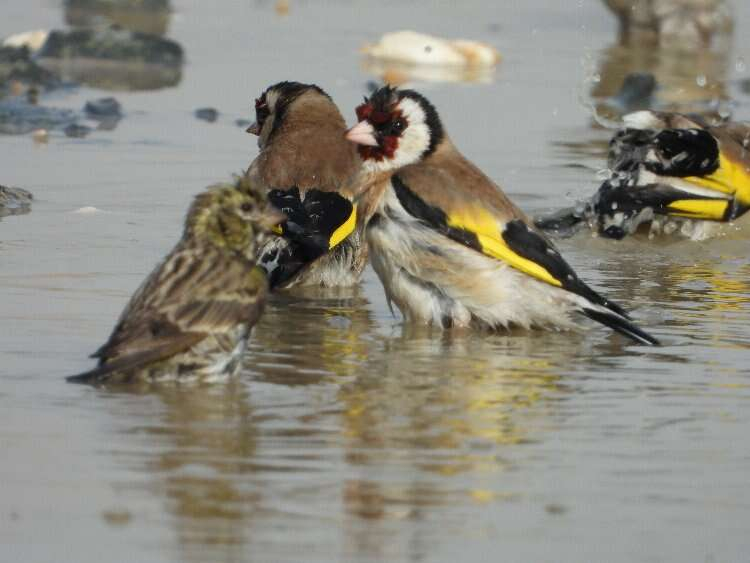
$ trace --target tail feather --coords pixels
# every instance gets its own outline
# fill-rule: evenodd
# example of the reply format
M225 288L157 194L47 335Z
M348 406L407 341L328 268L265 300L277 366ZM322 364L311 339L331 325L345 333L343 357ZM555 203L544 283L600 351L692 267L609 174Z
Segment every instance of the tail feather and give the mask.
M66 381L71 383L90 384L97 383L107 379L113 370L110 365L104 364L93 369L83 373L66 377Z
M77 375L66 377L66 381L73 383L97 383L107 380L115 379L121 382L131 380L136 372L151 363L172 355L184 347L186 338L171 345L167 345L152 349L133 353L100 364L91 370ZM182 333L184 337L191 338L188 342L194 342L200 339L202 335L198 333Z
M656 346L661 346L660 341L643 330L623 316L615 312L600 308L590 308L586 307L582 309L582 313L593 320L605 325L613 330L630 338L634 341L641 344Z

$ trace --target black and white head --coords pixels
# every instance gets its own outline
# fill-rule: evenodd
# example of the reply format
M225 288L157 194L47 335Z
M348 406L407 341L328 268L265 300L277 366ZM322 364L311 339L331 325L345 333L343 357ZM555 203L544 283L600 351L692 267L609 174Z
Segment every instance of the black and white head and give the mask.
M283 81L268 87L255 102L256 121L247 128L247 132L258 136L258 146L262 149L269 143L288 117L291 108L295 101L306 95L310 95L324 98L326 103L332 103L329 95L316 85L289 81Z
M433 153L444 138L444 132L439 116L433 105L422 95L412 90L399 90L386 85L376 91L355 109L359 123L350 129L347 134L347 139L357 144L365 169L375 172L397 169L421 160Z

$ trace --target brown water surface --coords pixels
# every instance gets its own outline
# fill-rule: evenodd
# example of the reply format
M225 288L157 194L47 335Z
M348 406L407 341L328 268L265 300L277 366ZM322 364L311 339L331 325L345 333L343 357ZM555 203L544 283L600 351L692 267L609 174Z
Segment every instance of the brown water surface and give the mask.
M193 193L246 167L258 149L234 120L249 117L253 99L265 86L282 79L318 82L342 107L349 122L369 80L357 51L360 45L398 27L488 41L499 47L504 59L489 82L416 84L438 108L455 142L530 213L553 209L593 192L610 132L594 128L585 98L622 67L614 19L598 2L291 1L286 14L268 1L230 0L219 2L175 1L163 30L184 47L187 59L179 86L148 92L115 92L126 113L117 128L78 141L53 132L48 144L36 146L29 136L0 137L0 183L28 188L37 196L30 214L0 219L0 560L32 562L204 561L313 562L344 561L744 561L750 552L750 265L747 236L698 243L608 242L584 236L561 242L561 249L582 277L634 311L635 318L666 343L661 349L638 347L597 327L586 333L445 334L403 325L390 311L372 270L358 290L277 296L254 332L244 371L228 384L100 390L65 384L62 377L92 366L87 356L105 339L132 291L179 236L181 220ZM739 89L750 64L750 4L737 2L733 50L717 58L701 57L700 68L717 97L733 100L736 118L750 119L750 97ZM4 0L0 36L35 28L65 26L63 2ZM44 103L78 109L89 99L113 94L82 88L49 94ZM687 65L650 63L650 70L675 93ZM220 118L213 125L193 118L195 108L218 107ZM88 205L100 212L75 213Z

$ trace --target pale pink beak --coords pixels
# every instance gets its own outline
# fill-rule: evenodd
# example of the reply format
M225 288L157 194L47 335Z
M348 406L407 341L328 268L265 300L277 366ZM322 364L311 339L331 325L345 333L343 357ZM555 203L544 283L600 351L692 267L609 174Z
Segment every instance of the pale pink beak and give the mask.
M363 120L351 128L345 135L346 139L354 143L367 146L379 146L375 136L375 131L372 125L368 121Z

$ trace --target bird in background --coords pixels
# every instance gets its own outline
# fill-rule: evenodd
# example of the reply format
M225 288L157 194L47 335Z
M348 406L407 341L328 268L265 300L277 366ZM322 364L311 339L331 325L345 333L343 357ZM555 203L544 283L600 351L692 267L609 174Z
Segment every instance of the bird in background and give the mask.
M186 380L199 379L204 381L225 378L238 370L251 329L261 316L268 291L268 281L264 270L256 265L256 256L270 234L270 230L284 219L282 214L267 204L265 194L242 179L235 185L218 185L196 196L187 215L181 240L147 278L131 298L106 343L91 356L99 359L97 367L87 372L67 378L72 382L82 383L147 381L170 379Z
M739 220L750 208L750 124L726 122L714 126L697 116L649 111L639 111L624 116L622 128L616 132L610 143L608 161L609 175L589 202L577 209L563 210L549 217L537 219L537 225L546 230L574 231L577 226L589 225L596 233L608 238L621 239L640 230L655 234L676 231L695 239L706 238L719 231L711 227Z
M269 200L288 217L275 236L262 248L260 263L267 271L272 289L300 286L346 287L358 283L367 261L367 249L364 242L363 227L353 200L361 164L354 146L345 140L346 124L341 114L329 95L316 85L284 81L268 87L255 102L256 121L246 130L258 136L259 153L248 169L247 175L251 182L267 190Z
M580 279L549 240L535 228L527 216L506 197L500 188L459 152L449 138L434 106L422 95L412 90L400 90L386 86L376 91L356 109L358 124L351 128L346 137L357 145L366 176L359 189L376 203L366 231L371 260L390 301L395 303L407 320L445 328L475 326L494 328L521 327L576 328L574 313L580 313L642 344L659 344L655 338L634 324L624 310L592 289Z

